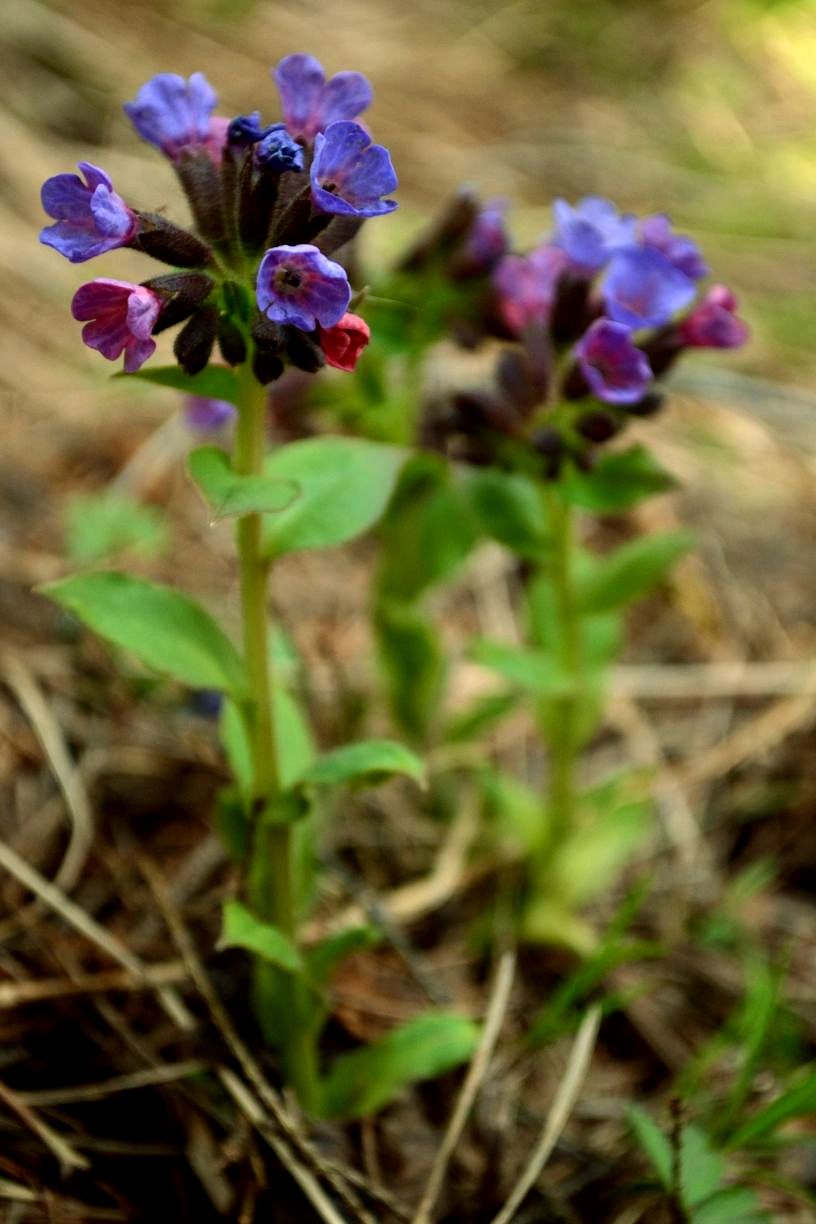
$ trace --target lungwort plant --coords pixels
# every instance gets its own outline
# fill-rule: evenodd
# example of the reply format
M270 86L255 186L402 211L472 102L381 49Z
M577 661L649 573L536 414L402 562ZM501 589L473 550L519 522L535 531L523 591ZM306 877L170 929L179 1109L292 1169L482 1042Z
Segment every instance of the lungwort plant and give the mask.
M748 336L731 291L719 284L699 291L709 271L695 243L659 214L639 219L594 196L573 205L555 201L552 232L527 254L512 253L499 201L483 207L463 192L371 298L377 324L375 375L349 388L346 412L373 423L373 397L388 397L398 405L396 436L414 437L426 451L407 466L380 531L384 542L376 599L376 624L396 718L404 733L425 747L480 738L522 701L533 714L546 753L544 797L525 779L482 765L477 771L488 811L528 864L519 924L527 937L590 951L596 935L581 914L584 904L611 882L645 830L649 807L648 781L631 771L587 788L580 781L579 760L601 721L606 676L621 647L624 611L665 578L693 541L681 530L637 538L603 554L587 546L587 515L618 515L675 483L644 446L619 441L628 424L658 413L665 400L664 379L687 350L738 348ZM478 640L470 655L498 678L499 686L464 713L445 712L446 654L423 605L428 594L453 575L479 540L496 540L516 558L522 609L522 642ZM420 395L418 374L431 347L444 337L470 349L493 344L492 372L472 389L427 377Z
M309 1112L343 1116L377 1108L407 1081L438 1073L467 1057L475 1041L473 1025L455 1016L423 1016L376 1045L338 1059L325 1074L317 1052L328 978L338 961L371 935L355 930L307 947L300 937L314 894L315 858L312 842L316 803L325 790L401 774L419 779L423 765L413 753L390 741L364 741L316 756L303 717L285 683L280 641L269 624L267 586L274 559L297 550L327 548L358 536L378 519L391 494L406 454L395 447L344 437L313 438L266 453L266 389L289 367L312 373L325 364L350 372L369 338L368 325L350 309L354 298L340 253L367 218L392 212L397 181L389 155L357 120L372 100L369 83L357 72L342 72L327 81L318 62L300 53L281 60L274 72L283 107L283 122L263 123L259 112L230 119L216 116L216 94L203 75L158 74L124 108L139 135L166 156L184 189L195 224L189 229L126 203L102 168L80 162L81 176L62 173L44 183L41 200L52 221L40 239L76 264L125 246L162 261L172 269L137 284L101 277L79 287L71 304L85 343L112 361L124 356L124 372L188 392L190 420L205 428L236 412L232 457L214 445L194 450L188 465L214 519L235 519L243 639L240 649L203 608L181 593L119 572L89 572L50 585L48 594L112 643L135 653L146 665L187 685L224 694L222 730L236 785L222 804L222 826L240 869L239 893L225 908L222 945L246 948L253 957L255 1007L264 1033L279 1049L284 1074ZM155 351L157 334L178 326L173 348L178 365L141 369Z

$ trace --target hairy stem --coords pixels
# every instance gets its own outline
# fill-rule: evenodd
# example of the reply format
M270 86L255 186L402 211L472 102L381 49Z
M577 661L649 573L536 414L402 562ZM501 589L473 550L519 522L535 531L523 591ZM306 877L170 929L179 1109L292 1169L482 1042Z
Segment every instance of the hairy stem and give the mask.
M261 514L241 516L237 528L244 652L251 690L247 721L251 750L253 777L252 825L250 832L248 891L250 904L257 916L280 929L293 943L297 942L298 911L296 894L293 825L275 822L282 812L275 731L267 599L270 564L263 554ZM286 1073L307 1112L315 1106L317 1077L315 1051L311 1031L302 1020L304 1013L301 982L257 959L254 965L254 986L261 1027L280 1046ZM233 461L235 472L244 475L260 474L264 465L266 393L253 376L250 358L239 369L240 395Z

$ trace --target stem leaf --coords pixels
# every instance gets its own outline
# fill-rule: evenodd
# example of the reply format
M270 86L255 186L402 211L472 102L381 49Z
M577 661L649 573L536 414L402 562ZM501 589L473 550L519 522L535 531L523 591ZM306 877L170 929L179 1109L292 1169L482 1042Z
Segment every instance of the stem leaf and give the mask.
M189 472L213 512L213 521L255 513L279 513L289 508L297 498L300 491L296 481L261 475L240 475L234 471L226 454L217 447L202 447L192 452L187 459Z
M300 781L307 784L333 786L346 783L373 784L399 774L406 775L419 781L423 780L425 771L423 761L407 748L396 742L385 740L369 740L342 746L319 757L311 763L301 776Z
M40 590L113 644L133 652L148 666L196 688L215 689L241 699L246 698L248 686L243 663L234 645L202 607L177 591L117 571L78 575L43 586Z
M147 368L131 373L120 372L112 377L135 379L169 387L193 396L220 399L235 405L239 403L239 385L235 374L225 367L210 365L195 375L188 375L177 364L168 366Z
M223 925L217 948L221 950L234 947L240 947L260 957L265 961L289 973L299 975L304 972L304 964L299 952L290 939L276 927L258 919L238 900L232 899L225 903L223 913Z

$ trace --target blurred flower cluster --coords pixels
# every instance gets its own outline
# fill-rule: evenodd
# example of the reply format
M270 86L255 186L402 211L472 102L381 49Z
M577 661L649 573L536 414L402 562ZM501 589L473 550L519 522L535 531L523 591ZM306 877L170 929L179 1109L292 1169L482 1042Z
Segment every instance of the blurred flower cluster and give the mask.
M609 200L588 196L572 206L562 199L554 203L552 233L527 254L513 253L505 230L502 203L495 200L481 207L464 192L429 234L403 260L402 272L427 273L430 268L460 290L448 322L458 341L472 348L489 335L509 342L498 355L492 387L487 391L446 393L428 403L421 431L426 444L472 462L494 462L507 455L519 456L518 442L538 455L537 468L548 476L556 476L566 455L582 466L591 461L592 447L616 435L630 417L654 413L663 401L658 381L687 348L738 348L747 339L748 327L736 314L736 298L725 286L714 284L700 297L698 287L709 271L694 241L674 230L668 217L659 214L640 219L620 212Z
M174 270L137 284L100 277L78 288L72 303L73 317L84 323L82 340L111 361L124 355L124 370L135 373L156 349L155 334L182 323L173 349L185 373L194 374L205 368L217 343L223 361L236 366L251 357L254 374L263 385L279 378L287 364L312 373L325 363L349 371L370 337L366 323L348 310L353 299L347 272L335 256L354 236L365 219L392 211L397 205L389 197L398 184L389 155L356 120L372 101L371 86L359 72L340 72L327 81L320 63L305 54L293 54L282 60L272 72L281 98L283 121L264 123L259 112L231 118L215 115L217 95L201 72L186 79L170 72L157 75L123 108L140 136L170 160L189 202L195 228L188 230L155 213L135 209L117 192L105 171L85 161L79 164L80 175L61 174L49 179L42 188L42 204L53 223L42 230L41 240L76 264L121 247L131 247L170 265Z

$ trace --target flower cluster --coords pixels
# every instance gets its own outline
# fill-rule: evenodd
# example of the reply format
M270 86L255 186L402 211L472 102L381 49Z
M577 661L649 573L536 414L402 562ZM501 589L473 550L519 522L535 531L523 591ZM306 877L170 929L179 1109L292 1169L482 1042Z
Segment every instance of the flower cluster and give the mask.
M495 240L488 247L495 254L489 265L492 290L481 320L481 330L516 343L500 355L493 391L431 404L425 424L425 440L452 450L466 458L490 462L500 436L530 442L542 458L545 472L554 476L567 454L581 464L589 461L589 448L619 432L629 415L646 415L658 409L663 398L655 384L684 350L692 348L737 348L745 342L749 329L736 313L737 300L727 288L714 284L698 299L699 283L709 271L694 241L674 230L668 217L660 214L641 219L620 213L609 200L588 196L573 207L564 200L555 201L553 233L524 256L501 249ZM483 218L477 229L471 219L468 241L495 232L495 204L473 215ZM433 239L437 251L440 247L438 232Z
M325 363L350 372L370 337L366 322L349 311L353 295L344 265L333 258L354 237L365 219L393 211L397 179L388 153L357 120L373 99L370 85L359 72L340 72L327 81L320 63L306 54L285 57L272 72L280 94L283 120L265 125L259 112L230 118L216 115L217 95L203 75L158 74L123 108L140 137L157 148L171 162L189 201L195 227L189 230L127 204L102 168L80 162L81 176L63 173L47 180L42 189L42 206L54 223L42 229L40 239L76 264L121 247L133 248L171 265L174 270L137 284L102 277L79 287L72 304L73 316L84 323L83 341L112 361L124 355L124 370L135 373L156 349L155 334L182 323L174 345L175 358L189 375L205 368L217 343L223 360L232 366L251 359L255 375L263 385L279 378L287 364L312 373Z

